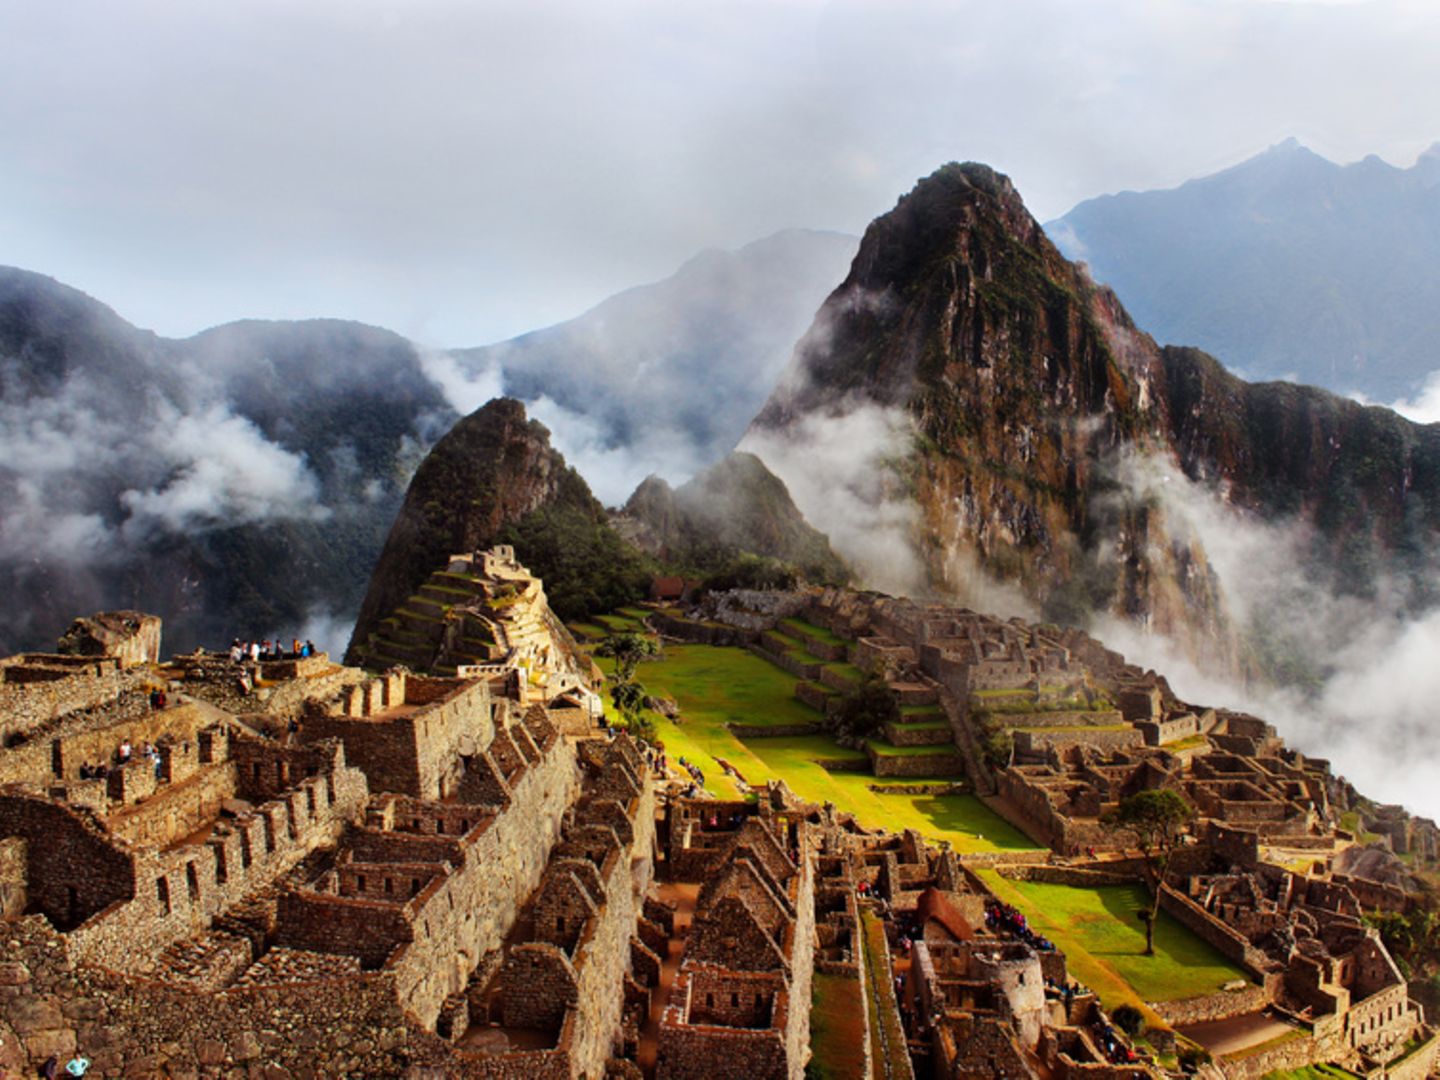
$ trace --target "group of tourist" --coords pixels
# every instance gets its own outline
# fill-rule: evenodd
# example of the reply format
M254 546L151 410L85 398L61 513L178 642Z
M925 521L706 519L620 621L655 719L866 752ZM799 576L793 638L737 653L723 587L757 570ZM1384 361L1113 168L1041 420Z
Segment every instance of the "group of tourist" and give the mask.
M233 663L269 661L306 658L315 654L317 650L313 642L307 638L303 643L297 638L292 638L290 651L286 652L282 639L270 639L242 641L235 637L229 649L229 657Z
M88 761L82 763L79 769L79 779L105 779L109 774L111 767L123 767L134 759L136 755L133 744L126 738L118 744L110 763L92 764ZM163 770L162 758L157 746L147 741L141 748L139 757L152 763L157 781L161 778Z
M1048 952L1056 950L1054 944L1044 937L1031 930L1023 913L1009 904L994 900L987 902L985 919L988 930L1008 933L1012 937L1024 942L1039 952Z
M705 783L704 773L694 764L682 756L678 758L678 763L691 777L697 787L703 790Z
M1121 1039L1110 1025L1098 1015L1089 1025L1094 1040L1112 1064L1125 1064L1134 1063L1137 1059L1136 1052Z

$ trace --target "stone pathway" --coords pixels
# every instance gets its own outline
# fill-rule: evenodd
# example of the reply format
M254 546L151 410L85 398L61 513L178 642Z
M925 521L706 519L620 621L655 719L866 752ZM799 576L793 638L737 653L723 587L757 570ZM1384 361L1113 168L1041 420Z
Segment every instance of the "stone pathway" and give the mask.
M646 1078L654 1078L656 1070L660 1021L679 967L684 947L695 911L700 885L666 882L659 885L657 889L659 899L675 903L674 932L667 944L666 954L662 959L660 985L652 991L650 1014L640 1033L637 1060Z

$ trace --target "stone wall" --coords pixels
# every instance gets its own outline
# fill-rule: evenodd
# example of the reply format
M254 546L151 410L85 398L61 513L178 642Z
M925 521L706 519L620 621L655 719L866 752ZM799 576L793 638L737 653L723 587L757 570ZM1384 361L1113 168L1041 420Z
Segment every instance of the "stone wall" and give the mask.
M0 835L24 841L26 856L25 876L30 909L46 916L57 926L66 930L113 906L122 906L136 895L136 856L114 844L91 819L70 808L44 799L19 795L0 795Z
M0 742L10 748L0 758L0 783L28 777L12 775L11 757L15 754L17 738L35 738L43 734L45 728L71 713L112 705L121 694L144 684L150 677L144 668L122 669L117 660L105 658L40 669L51 677L39 682L26 681L27 673L37 670L24 663L25 657L14 657L0 663ZM43 746L43 761L48 766L49 743Z
M759 639L761 631L713 622L703 622L680 618L656 610L649 617L650 623L660 634L683 642L719 646L732 646L743 647Z
M114 903L69 934L71 955L122 970L145 970L153 960L154 951L175 940L202 932L216 915L285 873L316 848L333 845L346 825L360 818L368 791L363 774L345 765L341 747L331 744L332 765L326 773L304 778L279 797L235 818L216 824L210 834L196 843L135 854L115 848L114 858L133 859L131 902Z
M374 789L436 799L451 795L460 779L461 757L474 755L493 741L495 733L487 683L407 678L402 685L403 700L398 702L393 680L378 679L351 687L335 706L346 711L306 715L299 736L306 742L337 738L345 743L348 758L366 773ZM400 711L401 705L414 707L413 711Z
M1160 908L1231 960L1244 968L1254 977L1263 981L1270 963L1264 953L1253 947L1243 935L1213 916L1197 903L1167 885L1161 885Z
M1027 754L1040 753L1051 747L1063 754L1072 747L1082 746L1108 753L1117 750L1137 748L1144 745L1144 737L1138 729L1132 727L1121 730L1106 730L1095 728L1079 731L1067 731L1049 730L1035 731L1015 730L1014 735L1016 753Z
M1177 1026L1234 1018L1259 1012L1272 1003L1271 996L1264 985L1249 985L1238 991L1220 991L1199 997L1170 1001L1148 1003L1153 1010L1170 1025Z
M0 1063L34 1076L33 1068L53 1052L63 1060L78 1048L93 1060L92 1075L126 1077L221 1075L316 1079L342 1075L399 1076L407 1058L428 1044L426 1034L413 1028L399 1007L388 976L377 973L315 982L233 987L216 993L201 993L117 972L101 965L75 962L65 940L40 917L28 917L8 924L0 960L0 996L5 1002L1 1036Z
M938 774L964 774L964 759L958 750L952 754L880 754L870 749L869 754L873 772L876 777L929 777Z

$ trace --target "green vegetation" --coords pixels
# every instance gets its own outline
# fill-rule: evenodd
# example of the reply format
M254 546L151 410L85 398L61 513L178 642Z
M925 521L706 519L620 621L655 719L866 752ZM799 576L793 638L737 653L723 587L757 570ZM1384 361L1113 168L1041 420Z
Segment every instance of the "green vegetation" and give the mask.
M867 1080L864 1065L865 1007L858 978L822 974L816 972L812 984L811 1041L813 1056L806 1070L807 1080Z
M1315 1064L1292 1070L1276 1070L1265 1074L1260 1080L1353 1080L1358 1075L1339 1066L1328 1064Z
M853 739L865 739L882 730L887 723L897 722L900 718L897 695L890 689L882 670L872 670L862 674L860 680L841 696L838 706L826 724L837 734Z
M656 568L649 558L624 541L609 525L603 510L586 489L567 492L563 480L556 502L542 506L500 532L497 542L513 544L521 562L543 581L550 606L562 620L576 619L630 604L644 598ZM585 482L575 478L581 489Z
M662 658L643 662L637 672L652 695L673 698L681 708L679 723L654 713L649 715L672 760L682 755L702 768L709 788L722 797L736 797L740 791L716 760L723 757L752 784L782 778L799 797L821 803L828 801L853 814L866 826L918 830L928 836L951 841L959 852L974 852L1034 849L1034 843L972 795L912 795L870 790L872 784L881 787L864 767L869 761L863 752L842 747L824 734L738 738L725 726L734 723L761 728L821 723L821 714L793 698L794 678L744 649L696 645L667 645ZM817 761L853 762L857 772L829 772ZM942 776L933 782L950 782L955 778ZM610 668L612 662L601 659L601 668Z
M986 715L980 718L976 726L980 751L987 765L996 769L1006 767L1013 757L1014 747L1013 733L992 716Z
M798 617L791 617L780 620L782 626L805 637L833 646L842 646L846 644L844 640L828 629L818 626ZM793 637L797 634L793 633L788 636Z
M991 870L980 873L998 896L1024 909L1034 928L1052 940L1068 957L1072 972L1100 995L1103 1004L1112 1009L1125 1002L1139 1007L1153 1026L1155 1022L1141 1002L1177 1000L1215 992L1232 980L1249 978L1245 972L1163 912L1154 922L1154 956L1142 955L1146 937L1141 916L1149 910L1149 896L1141 885L1084 888L1004 879Z
M610 685L611 702L623 719L625 728L638 738L653 743L656 737L653 723L644 707L646 696L645 688L635 678L635 670L641 660L654 655L659 651L658 642L643 633L625 632L607 636L595 649L595 654L610 659L613 663Z
M1159 912L1160 891L1173 856L1180 846L1195 815L1195 809L1175 789L1163 788L1138 792L1122 799L1116 810L1101 821L1110 829L1130 833L1144 856L1151 887L1151 901L1143 916L1146 927L1145 956L1154 954L1154 924Z
M1383 942L1407 979L1433 979L1440 971L1440 918L1431 906L1418 906L1406 913L1376 911L1365 916L1366 923L1379 930Z

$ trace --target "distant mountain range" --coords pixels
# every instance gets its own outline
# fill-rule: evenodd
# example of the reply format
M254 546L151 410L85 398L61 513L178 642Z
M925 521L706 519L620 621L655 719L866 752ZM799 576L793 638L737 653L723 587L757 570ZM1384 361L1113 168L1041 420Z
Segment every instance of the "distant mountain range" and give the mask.
M322 320L294 323L241 322L177 342L137 329L97 301L46 277L0 268L0 584L8 598L0 618L0 651L49 647L75 614L134 606L165 616L167 648L227 643L232 635L323 634L331 619L348 622L416 462L457 416L421 368L415 347L395 334L357 324Z
M532 407L531 413L552 426L555 444L583 472L604 502L619 503L652 471L678 484L730 453L787 363L794 345L828 292L847 271L859 240L851 235L789 229L734 251L710 250L697 255L666 280L620 292L577 318L494 345L449 352L480 391L474 400L454 402L464 412L501 393L532 403L544 396L554 405L549 409Z
M167 649L227 643L231 636L315 635L321 646L342 647L415 467L459 417L503 389L538 405L561 447L584 467L604 496L618 505L651 472L682 480L725 457L772 386L801 331L854 252L855 238L791 230L733 252L705 251L665 281L628 290L576 319L499 345L438 355L383 329L332 320L234 323L177 342L138 329L96 300L42 275L0 267L0 583L8 598L0 613L0 653L50 647L76 613L139 606L165 617Z
M1391 166L1373 155L1351 165L1335 165L1290 139L1233 168L1165 190L1120 193L1087 200L1044 228L1065 255L1087 262L1094 278L1112 287L1137 321L1162 342L1201 347L1250 380L1289 379L1388 402L1415 396L1431 372L1440 369L1440 143L1428 150L1408 170Z

